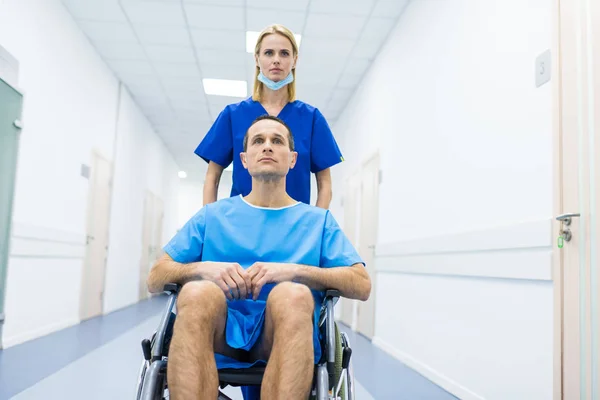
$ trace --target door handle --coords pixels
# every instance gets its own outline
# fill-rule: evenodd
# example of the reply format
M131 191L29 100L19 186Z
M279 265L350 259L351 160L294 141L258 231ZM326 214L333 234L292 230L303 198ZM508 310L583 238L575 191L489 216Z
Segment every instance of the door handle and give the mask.
M568 214L563 214L555 218L557 220L564 223L564 224L568 226L571 224L572 220L572 218L576 217L580 217L580 213L566 213Z
M580 217L580 213L566 213L556 217L556 220L561 222L561 227L559 232L560 234L558 244L560 249L561 247L562 249L563 241L569 242L572 238L572 234L569 228L572 222L572 218L576 217Z

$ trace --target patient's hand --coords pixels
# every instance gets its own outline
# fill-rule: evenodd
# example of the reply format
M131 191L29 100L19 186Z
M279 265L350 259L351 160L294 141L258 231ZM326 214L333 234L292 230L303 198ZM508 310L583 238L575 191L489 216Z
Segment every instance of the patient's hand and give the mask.
M202 269L201 274L202 279L214 282L222 289L228 299L233 300L246 299L251 293L251 280L249 274L238 263L218 262L206 262Z
M251 267L246 270L251 280L253 299L257 299L263 286L268 283L278 283L286 281L292 281L295 277L297 265L295 264L281 263L276 263L256 262Z

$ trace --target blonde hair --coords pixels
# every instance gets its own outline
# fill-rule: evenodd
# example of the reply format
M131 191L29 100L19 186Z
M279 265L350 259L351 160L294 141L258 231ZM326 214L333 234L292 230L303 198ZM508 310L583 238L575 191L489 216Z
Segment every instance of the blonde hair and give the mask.
M289 29L282 25L274 24L267 27L259 34L255 48L255 55L258 56L263 39L268 35L273 34L279 34L284 36L291 42L292 46L293 57L298 56L298 47L293 33ZM252 100L261 102L262 96L262 91L264 84L258 80L258 78L260 71L260 67L256 65ZM287 85L289 101L291 102L295 100L296 92L296 69L292 68L292 74L295 80Z

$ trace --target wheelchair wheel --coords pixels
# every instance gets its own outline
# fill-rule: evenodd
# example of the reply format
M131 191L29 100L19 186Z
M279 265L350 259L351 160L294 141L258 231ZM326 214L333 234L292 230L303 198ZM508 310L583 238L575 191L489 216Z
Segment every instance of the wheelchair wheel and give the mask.
M148 363L144 358L142 362L138 375L136 400L140 400L141 399L141 395L146 372L147 371Z
M335 334L335 356L333 380L329 382L329 398L333 398L333 396L343 371L342 367L343 349L345 342L339 329L337 323L334 324ZM347 400L344 382L342 382L341 388L338 394L338 398L342 400ZM316 400L317 398L316 393L313 392L310 397L310 400Z
M335 354L334 381L333 384L334 390L339 380L342 373L342 363L343 351L342 336L339 330L337 323L335 323L335 336L336 340L335 343L336 347ZM342 400L346 400L345 385L342 383L341 389L339 395Z

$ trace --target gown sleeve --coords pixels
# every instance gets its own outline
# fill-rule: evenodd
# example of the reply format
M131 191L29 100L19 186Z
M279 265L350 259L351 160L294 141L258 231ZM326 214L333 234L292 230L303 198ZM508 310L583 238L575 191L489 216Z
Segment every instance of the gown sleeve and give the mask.
M175 235L162 249L175 261L184 264L201 261L204 241L205 237L206 207L203 207L200 211L193 216Z
M325 118L319 110L315 108L315 113L313 121L311 147L310 151L311 155L311 172L316 173L343 161L343 157L331 130Z
M327 211L323 231L323 235L321 243L321 248L320 267L326 268L347 266L351 266L357 263L364 263L352 244L337 223L330 211Z
M212 161L225 168L233 161L233 136L231 118L232 116L229 107L226 107L219 115L210 129L195 150L195 154L202 158L207 163Z

